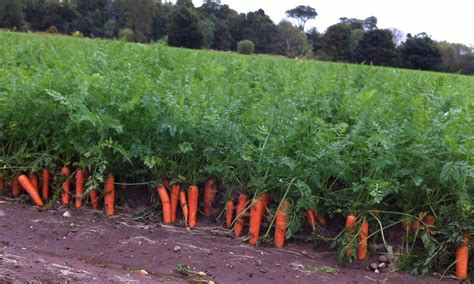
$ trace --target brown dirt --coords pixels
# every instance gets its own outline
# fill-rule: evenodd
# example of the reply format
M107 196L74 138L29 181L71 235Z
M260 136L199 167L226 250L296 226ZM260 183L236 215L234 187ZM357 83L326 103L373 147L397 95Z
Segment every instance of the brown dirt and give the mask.
M110 219L100 212L85 208L42 212L30 204L1 201L0 206L0 282L14 282L19 281L105 283L103 282L175 283L188 282L197 283L201 280L210 280L220 283L379 283L385 280L390 283L439 283L438 279L430 277L415 277L402 273L385 271L379 275L365 269L368 263L337 264L333 252L316 252L307 244L299 244L291 243L282 250L269 247L255 248L238 239L234 239L228 231L200 219L197 229L191 231L179 226L164 226L154 222L149 225L136 220L128 209L121 209L121 214ZM197 271L205 272L207 276L202 278L185 276L175 271L178 264L185 264ZM324 267L334 268L338 273L332 274L320 270ZM180 246L182 251L176 252L172 251L175 246ZM72 217L63 217L64 211L69 211ZM455 282L446 278L445 282Z

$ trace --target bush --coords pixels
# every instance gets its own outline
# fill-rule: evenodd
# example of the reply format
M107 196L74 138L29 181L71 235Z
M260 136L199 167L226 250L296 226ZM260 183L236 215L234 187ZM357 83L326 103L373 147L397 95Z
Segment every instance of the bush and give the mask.
M50 26L46 31L46 33L53 34L58 34L59 32L58 28L55 26Z
M250 40L243 40L237 43L237 52L241 54L253 54L255 47L254 43Z
M83 36L82 32L78 31L75 31L72 35L73 37L82 38Z
M120 40L132 42L133 41L134 33L131 29L127 28L120 30L118 34Z

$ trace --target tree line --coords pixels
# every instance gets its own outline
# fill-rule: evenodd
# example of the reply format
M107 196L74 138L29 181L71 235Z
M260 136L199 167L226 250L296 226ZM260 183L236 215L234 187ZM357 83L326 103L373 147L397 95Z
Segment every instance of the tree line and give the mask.
M309 6L298 6L293 9L286 11L287 19L275 24L262 8L253 12L239 13L227 5L222 5L219 0L204 0L200 7L194 7L192 0L177 0L175 4L158 0L0 0L0 27L12 30L70 34L80 36L116 39L145 43L150 42L165 42L171 46L191 48L201 48L228 51L237 51L238 43L245 40L253 43L254 52L258 53L311 58L323 60L377 65L468 74L474 74L474 53L471 47L461 44L434 41L425 33L404 36L398 29L378 29L377 18L373 16L365 19L342 18L323 33L318 32L315 28L305 31L306 22L317 17L315 9Z

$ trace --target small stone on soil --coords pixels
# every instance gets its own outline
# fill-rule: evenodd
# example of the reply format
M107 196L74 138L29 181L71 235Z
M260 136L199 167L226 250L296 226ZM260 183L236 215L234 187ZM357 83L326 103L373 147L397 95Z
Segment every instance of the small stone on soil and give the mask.
M260 268L260 272L265 273L267 273L267 270L262 268L261 270Z
M179 246L175 246L173 249L174 252L178 252L182 250L183 249Z
M379 268L385 268L386 267L386 263L383 262L379 264L378 267Z
M255 262L257 266L262 266L262 261L260 259L256 259Z
M380 263L389 263L389 258L385 255L380 255L378 259Z
M378 268L378 264L376 263L372 263L371 262L370 267L372 270L377 270Z
M302 252L303 255L308 255L308 251L304 250Z
M234 268L233 265L229 264L226 264L226 267L230 269L233 269Z
M71 217L71 215L69 211L65 211L67 212L64 212L63 217L67 217L65 218Z
M374 272L375 274L379 274L381 272L377 269L375 269Z

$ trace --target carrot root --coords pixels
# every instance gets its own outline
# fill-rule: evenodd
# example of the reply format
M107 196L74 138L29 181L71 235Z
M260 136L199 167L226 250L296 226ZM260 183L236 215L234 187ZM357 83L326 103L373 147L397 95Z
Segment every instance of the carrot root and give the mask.
M115 213L115 193L114 176L113 174L109 174L106 181L104 188L104 202L105 212L107 216L113 216Z
M84 181L85 177L84 172L83 170L78 170L76 173L76 192L75 203L75 207L78 208L82 207L82 201L84 189Z
M365 221L364 221L359 232L358 236L358 240L359 242L357 254L358 260L362 261L366 259L368 254L367 249L368 245L367 242L369 231L369 224Z
M212 205L213 202L217 191L215 181L214 179L209 179L206 183L204 190L203 200L204 204L203 213L206 216L210 216L213 210Z
M188 203L187 201L189 212L189 226L191 229L195 227L197 223L198 204L198 200L199 192L198 187L195 185L190 185L188 189Z
M171 222L174 223L177 221L177 210L181 188L179 184L173 184L171 190L170 203L171 201Z
M261 223L263 218L264 212L264 201L262 197L259 198L259 199L255 201L250 210L249 229L249 237L250 235L249 244L250 244L254 246L256 245L259 238L260 234Z
M275 221L275 234L274 239L276 248L280 248L284 247L285 243L286 235L286 231L288 223L288 216L289 208L290 204L288 200L284 200L281 205L279 211L278 209Z
M44 204L40 197L38 192L27 176L23 175L18 176L18 180L21 186L25 189L32 199L35 204L40 207L42 207L45 205Z
M348 215L346 219L346 229L348 233L352 235L355 234L355 226L357 222L357 217L353 215ZM345 254L349 258L352 254L353 245L352 244L352 237L346 247Z
M165 224L169 224L172 222L171 215L171 208L170 199L167 191L165 186L164 185L160 185L157 187L157 191L159 195L161 201L163 214L163 220Z
M67 178L62 184L62 191L61 198L63 207L64 206L68 206L70 202L70 185L69 176L71 175L71 171L69 167L65 166L61 169L61 175L65 176Z
M231 226L233 218L234 204L233 200L228 200L226 203L226 227L228 230Z
M21 193L21 188L18 179L18 177L14 177L11 184L12 190L12 196L14 197L18 197Z
M236 223L234 227L234 232L236 237L240 237L243 231L244 227L245 220L244 213L248 200L248 195L244 194L240 194L238 203L236 211Z
M186 195L185 191L181 191L179 195L180 204L182 209L184 224L186 228L188 225L188 218L189 214L187 202Z
M48 200L49 198L49 191L50 175L49 171L47 169L43 169L42 174L42 196L43 200Z
M456 250L456 276L459 280L463 280L467 279L468 275L468 269L469 247L469 235L465 231L463 238L463 245L459 246Z

